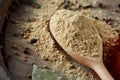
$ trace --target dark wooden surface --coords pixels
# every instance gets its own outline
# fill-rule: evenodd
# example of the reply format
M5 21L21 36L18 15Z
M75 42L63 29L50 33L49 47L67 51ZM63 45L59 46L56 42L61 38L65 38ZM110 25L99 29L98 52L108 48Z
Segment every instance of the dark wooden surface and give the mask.
M36 62L39 60L37 60L38 58L36 54L38 54L34 51L35 49L35 47L32 47L34 46L25 41L21 35L22 32L24 32L24 28L18 25L17 22L18 21L10 20L11 21L7 23L10 25L7 25L6 36L5 42L6 44L6 48L5 46L7 56L6 57L8 64L9 69L12 74L12 75L14 79L15 80L31 80L31 76L33 67L33 63L34 64L40 65L43 64L43 63L39 61L40 62ZM22 12L24 13L25 10L22 8L21 10L21 7L16 8L19 9L13 12L17 13L15 14L13 13L15 15L11 16L16 18L20 18L19 16L24 16L26 15L22 14L21 13ZM22 19L19 20L22 21L22 20L25 21ZM18 15L18 17L16 15L16 14ZM19 11L20 11L20 15L19 12Z
M7 14L8 9L12 2L12 0L0 0L0 30L1 32L1 27L4 20L4 17L8 15Z
M27 80L31 80L31 77L33 65L34 64L40 65L44 63L40 62L37 62L37 56L35 52L34 51L34 47L33 47L28 43L25 42L20 36L18 37L13 36L14 33L18 33L19 31L23 32L24 30L25 29L11 25L7 25L12 23L10 22L9 24L9 18L7 23L5 22L4 24L6 25L3 26L4 19L7 15L7 12L12 1L13 0L4 0L0 1L0 33L2 29L2 26L7 28L5 31L6 35L6 38L4 33L3 37L5 37L4 42L3 40L2 43L3 45L3 41L5 45L3 46L5 51L3 54L8 54L4 56L4 57L7 62L7 69L5 66L3 60L3 56L1 54L1 50L0 53L0 80ZM25 50L27 46L29 54L24 54L24 50ZM6 74L7 72L10 77L10 79L9 78ZM26 11L23 9L21 10L19 11ZM19 15L21 16L25 15L23 14ZM18 4L17 8L19 6L19 2ZM14 31L14 32L12 31L13 29ZM18 0L14 0L16 1ZM20 9L19 7L18 9ZM27 61L26 59L27 57ZM2 63L2 67L1 65Z
M2 39L2 28L4 20L7 15L7 10L8 12L9 7L11 4L12 0L0 0L0 39L1 37L0 41L1 41L3 40ZM1 51L3 47L1 43L1 42L0 43L0 80L10 80L10 76L7 75L10 75L6 67L5 66L3 58L2 53Z

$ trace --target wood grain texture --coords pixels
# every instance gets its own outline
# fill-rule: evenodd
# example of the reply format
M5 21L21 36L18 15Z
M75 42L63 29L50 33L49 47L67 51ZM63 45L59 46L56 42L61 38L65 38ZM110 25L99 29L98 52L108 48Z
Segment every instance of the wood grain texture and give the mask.
M0 67L0 74L1 72L0 76L0 80L10 80L10 79L7 75L5 71L1 65Z
M2 27L4 20L5 16L6 17L10 4L11 6L11 1L13 0L0 0L0 34L1 32ZM6 68L4 64L3 57L0 49L0 80L10 80L10 79L7 72L5 71L8 71ZM1 48L3 47L1 46L0 44ZM1 36L0 35L0 37L1 37Z
M7 15L7 11L8 11L10 4L11 6L12 0L1 0L0 3L0 29L1 31L1 27L3 23L4 19Z

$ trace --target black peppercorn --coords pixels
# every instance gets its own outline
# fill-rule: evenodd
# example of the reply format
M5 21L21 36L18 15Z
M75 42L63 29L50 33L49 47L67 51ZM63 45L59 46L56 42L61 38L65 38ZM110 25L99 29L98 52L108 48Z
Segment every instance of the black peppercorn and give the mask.
M65 3L64 5L64 9L67 9L69 6L69 4Z
M70 68L70 69L74 69L75 67L75 65L71 65Z
M68 0L66 1L65 2L63 8L66 9L69 7L70 3L70 1Z
M90 4L87 5L82 8L85 9L93 8L94 7Z
M38 40L34 38L33 37L30 41L30 44L33 44L37 42Z
M29 53L27 49L26 48L23 52L25 53L23 54L28 54Z
M98 7L103 8L104 7L103 3L99 3L98 6Z
M109 17L107 18L103 18L103 22L104 20L107 24L112 25L113 19Z
M96 17L92 17L97 20L100 18Z
M31 79L32 79L32 78L31 74L28 74L28 78Z
M118 5L118 8L120 8L120 2Z
M30 48L26 47L25 48L23 51L23 53L29 55L30 54L29 49Z

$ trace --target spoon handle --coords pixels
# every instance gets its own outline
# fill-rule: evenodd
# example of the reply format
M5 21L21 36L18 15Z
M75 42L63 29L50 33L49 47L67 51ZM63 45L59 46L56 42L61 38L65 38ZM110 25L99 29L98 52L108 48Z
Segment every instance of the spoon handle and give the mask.
M96 63L93 67L92 69L98 74L101 79L102 80L115 80L113 78L106 68L103 63Z
M80 57L70 53L71 52L67 51L66 52L79 63L87 66L88 67L89 67L95 71L101 79L102 80L115 80L113 78L104 65L102 61L98 62L99 61L92 61L87 59L83 57Z

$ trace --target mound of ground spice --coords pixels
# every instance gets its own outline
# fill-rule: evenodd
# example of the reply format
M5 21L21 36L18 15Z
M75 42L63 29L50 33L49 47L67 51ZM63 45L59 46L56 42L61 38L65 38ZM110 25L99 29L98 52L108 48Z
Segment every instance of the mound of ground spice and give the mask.
M51 19L50 24L51 30L55 38L59 43L62 47L71 52L74 54L78 55L79 56L85 56L89 58L94 59L93 57L99 57L101 56L102 48L102 42L101 37L100 37L98 32L93 23L90 19L88 19L85 17L72 11L66 10L61 10L57 12Z
M94 59L99 57L102 56L101 54L103 50L102 49L102 39L100 38L102 37L104 40L104 42L109 34L109 39L110 37L112 38L116 35L116 36L118 35L114 32L111 33L115 33L116 34L111 34L110 28L102 22L98 21L96 21L87 17L80 15L80 13L78 13L68 10L59 10L51 19L50 24L50 28L56 40L58 41L60 45L68 51L72 52L72 53L77 55L80 56L86 56L88 58ZM101 35L101 37L99 36Z

